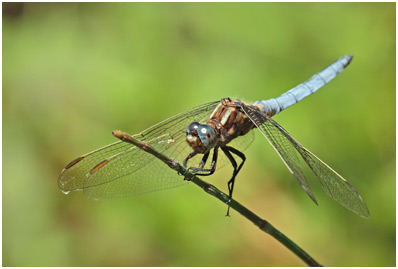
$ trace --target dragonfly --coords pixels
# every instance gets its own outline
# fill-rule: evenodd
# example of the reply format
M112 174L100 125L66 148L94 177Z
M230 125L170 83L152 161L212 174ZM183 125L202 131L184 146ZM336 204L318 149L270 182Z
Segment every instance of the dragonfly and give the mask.
M230 201L232 197L236 178L246 160L243 152L254 139L253 130L258 129L269 142L303 189L314 202L318 204L316 199L302 170L303 161L317 178L326 194L348 209L362 217L368 218L370 214L365 202L351 184L324 162L304 147L283 128L272 117L318 90L333 79L347 67L353 56L345 55L306 81L275 98L248 103L235 99L227 98L197 106L169 118L133 136L134 138L146 143L159 152L171 157L183 165L192 175L207 176L212 175L222 167L230 164L233 169L232 176L227 183ZM72 191L83 191L87 197L95 200L137 195L187 184L190 178L184 180L164 163L152 155L129 143L120 140L78 157L65 166L58 178L58 186L65 193Z

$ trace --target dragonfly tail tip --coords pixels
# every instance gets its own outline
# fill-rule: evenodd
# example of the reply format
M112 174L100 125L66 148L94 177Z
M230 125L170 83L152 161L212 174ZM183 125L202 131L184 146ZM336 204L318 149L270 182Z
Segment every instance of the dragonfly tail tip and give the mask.
M344 58L345 62L344 63L344 67L347 67L349 65L353 58L353 55L346 55L341 58Z

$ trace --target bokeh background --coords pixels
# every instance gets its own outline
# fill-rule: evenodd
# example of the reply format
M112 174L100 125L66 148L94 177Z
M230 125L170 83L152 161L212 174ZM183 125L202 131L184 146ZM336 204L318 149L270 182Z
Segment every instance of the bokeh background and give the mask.
M396 266L396 155L395 80L396 54L395 3L38 3L3 3L3 133L3 223L3 266L301 266L306 265L283 246L235 212L225 218L226 206L193 185L128 198L94 201L86 199L82 193L63 194L57 187L57 177L67 163L80 155L115 141L110 132L116 129L134 134L166 118L196 105L230 96L252 101L275 97L305 80L345 54L354 54L354 60L342 74L318 92L274 118L299 141L349 180L361 194L370 209L371 219L362 219L325 196L313 175L309 174L309 180L320 206L315 206L302 190L267 141L257 132L255 142L245 153L248 159L237 180L235 198L282 231L324 266ZM208 180L224 191L232 169L224 168Z

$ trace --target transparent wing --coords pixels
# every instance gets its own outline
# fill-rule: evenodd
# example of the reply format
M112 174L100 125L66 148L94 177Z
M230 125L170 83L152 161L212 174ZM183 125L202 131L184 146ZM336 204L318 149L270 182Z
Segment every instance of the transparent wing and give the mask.
M65 191L78 190L83 190L88 197L95 199L99 199L133 195L177 186L185 183L180 177L172 177L173 171L167 167L163 162L158 161L151 155L126 142L119 141L84 155L76 159L66 166L59 176L59 185L61 189ZM185 131L190 122L195 121L202 121L211 114L214 109L219 102L212 102L191 109L163 121L134 136L135 138L145 141L158 150L181 161L180 157L189 154L190 148L185 142Z
M288 168L314 202L316 202L315 198L309 187L307 180L305 178L301 169L300 156L311 169L319 180L323 189L327 194L346 208L363 217L368 218L369 214L368 208L363 200L356 190L341 176L297 141L285 130L277 123L264 113L250 106L241 107L256 126L267 139L278 153Z
M135 195L168 188L176 187L188 183L183 178L161 161L149 154L126 142L119 141L84 155L74 160L66 166L59 176L59 187L64 191L83 190L86 196L93 199L103 199ZM192 150L186 142L186 128L193 121L206 122L219 102L212 102L191 109L176 115L153 126L133 136L138 139L148 143L157 150L173 158L182 163ZM252 134L234 143L246 149L253 139ZM198 165L203 156L199 155L190 160L191 166ZM228 163L221 156L218 167L219 168Z
M89 174L92 168L109 157L124 152L132 146L128 144L121 141L116 142L108 145L86 154L79 157L70 162L62 171L58 179L58 184L60 189L66 192L71 191L83 190L84 181Z

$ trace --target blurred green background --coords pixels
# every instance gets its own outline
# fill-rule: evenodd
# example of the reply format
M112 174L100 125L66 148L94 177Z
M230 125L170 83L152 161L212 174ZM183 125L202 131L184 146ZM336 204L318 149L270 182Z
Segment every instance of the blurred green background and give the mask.
M67 163L80 155L115 141L110 132L116 129L134 134L166 118L196 105L230 96L252 101L276 97L305 80L345 54L354 54L354 60L342 74L318 92L273 118L299 141L349 180L365 199L371 213L369 221L358 217L326 196L312 174L309 180L320 206L312 203L265 139L256 130L256 140L245 153L248 159L237 180L233 197L278 228L322 264L329 266L395 266L396 240L395 74L396 54L395 3L62 3L3 3L3 257L3 266L304 266L303 262L279 243L233 211L230 218L225 218L226 206L193 185L127 198L98 201L87 200L82 193L63 194L57 187L57 176ZM224 191L232 170L225 168L212 178L205 178Z

